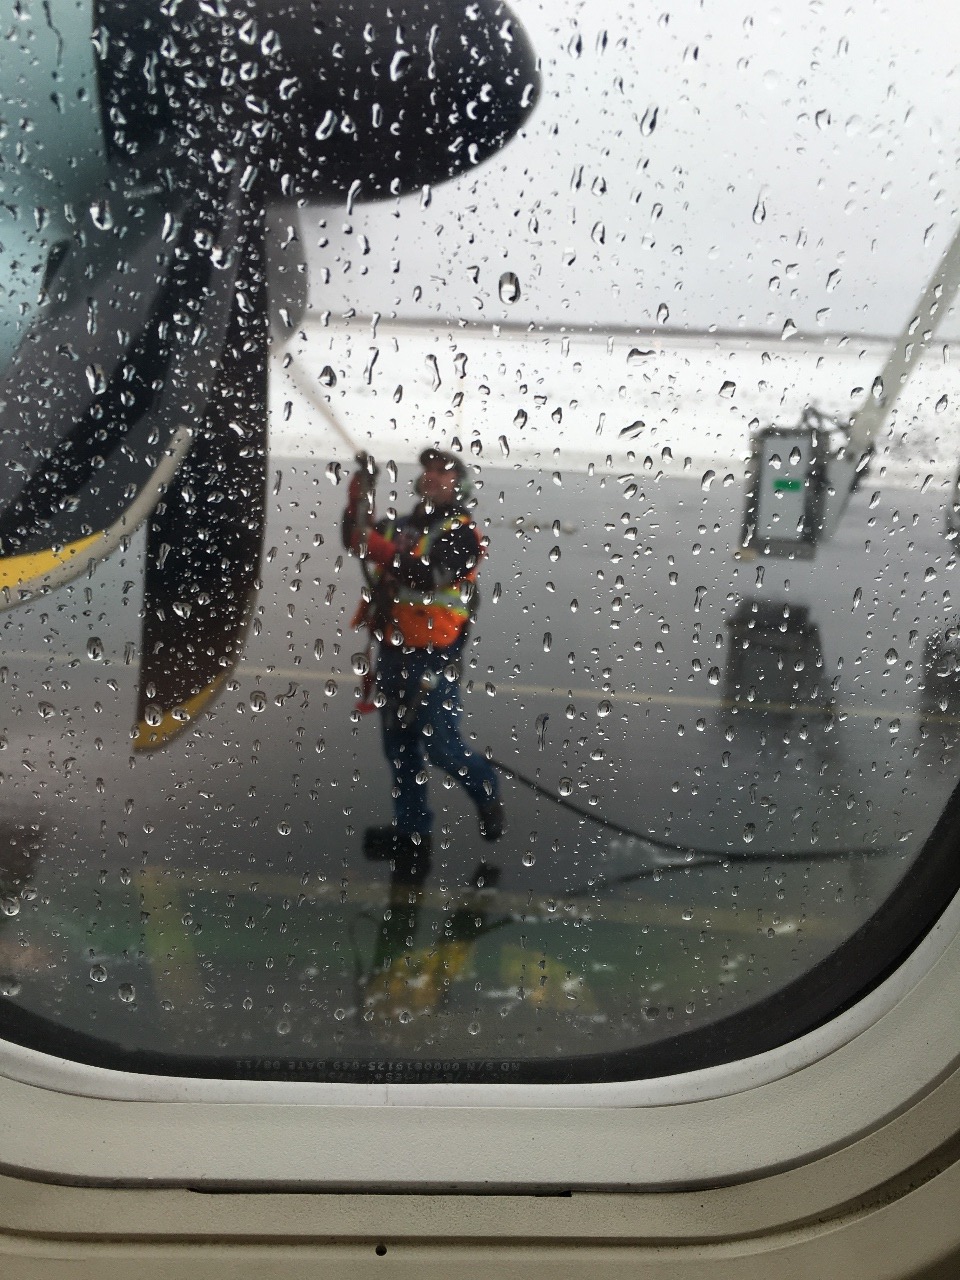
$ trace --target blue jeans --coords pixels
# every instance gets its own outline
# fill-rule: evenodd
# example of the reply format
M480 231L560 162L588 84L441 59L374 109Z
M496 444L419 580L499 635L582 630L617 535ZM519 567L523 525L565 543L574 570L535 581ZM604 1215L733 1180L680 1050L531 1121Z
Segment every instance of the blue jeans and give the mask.
M378 660L378 689L387 700L381 710L383 748L393 774L394 808L397 832L405 834L430 833L434 821L427 794L426 759L458 781L479 808L499 794L499 780L495 769L484 756L470 749L461 737L458 723L460 714L459 661L464 642L460 641L444 650L409 650L383 645Z

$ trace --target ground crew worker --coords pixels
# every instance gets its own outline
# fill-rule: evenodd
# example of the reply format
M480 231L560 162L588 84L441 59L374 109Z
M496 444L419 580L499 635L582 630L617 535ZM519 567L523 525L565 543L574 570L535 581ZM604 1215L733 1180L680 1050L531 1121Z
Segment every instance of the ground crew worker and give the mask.
M498 775L488 760L465 744L459 732L461 659L476 601L476 579L485 544L463 504L470 492L467 469L458 456L429 447L420 456L421 473L414 486L420 501L407 517L373 523L373 486L377 474L364 456L352 477L342 524L343 544L363 560L368 587L354 624L368 626L379 643L376 684L381 714L383 748L393 775L394 825L366 829L363 848L367 858L392 860L395 872L411 883L422 883L430 867L433 819L425 781L425 757L458 781L477 806L481 836L489 842L499 839L504 829Z

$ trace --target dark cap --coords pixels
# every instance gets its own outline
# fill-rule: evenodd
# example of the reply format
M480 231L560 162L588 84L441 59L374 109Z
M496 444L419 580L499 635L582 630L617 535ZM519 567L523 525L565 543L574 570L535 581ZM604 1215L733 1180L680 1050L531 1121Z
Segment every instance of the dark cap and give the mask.
M465 479L467 472L465 464L457 455L430 447L421 452L419 459L420 467L425 467L434 462L441 462L446 470L453 470L459 481Z

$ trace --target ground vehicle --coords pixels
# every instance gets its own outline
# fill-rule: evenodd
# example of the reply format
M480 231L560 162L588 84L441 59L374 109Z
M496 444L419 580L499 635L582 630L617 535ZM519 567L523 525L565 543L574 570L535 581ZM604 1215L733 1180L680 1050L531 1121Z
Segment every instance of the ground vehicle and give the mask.
M797 1039L746 1062L723 1060L683 1078L570 1086L541 1082L505 1087L492 1108L483 1092L498 1084L389 1082L372 1086L351 1079L317 1088L313 1081L135 1079L131 1074L75 1065L62 1070L28 1048L9 1048L4 1104L19 1116L7 1140L7 1167L50 1182L7 1181L9 1202L20 1210L5 1244L23 1276L70 1258L76 1274L129 1271L131 1255L144 1272L197 1274L220 1263L286 1276L332 1264L347 1272L369 1267L490 1269L491 1250L506 1271L529 1260L542 1247L546 1264L673 1273L733 1275L852 1270L869 1255L864 1274L903 1274L940 1261L955 1245L949 1205L954 1181L956 944L950 907L937 928L866 1000ZM546 544L563 545L562 565L575 560L559 517L576 524L582 492L569 480L561 510L512 500L507 517L521 519L519 544L528 547L525 584L541 571L562 579ZM553 718L562 722L568 686L550 675L539 623L531 623L538 670L563 693ZM881 611L874 638L874 651L883 652L900 621ZM680 356L660 351L659 367L690 360L691 339L679 335ZM348 329L344 343L363 333L361 365L369 361L368 323ZM750 358L725 339L722 369ZM596 522L599 537L620 520L620 503ZM95 1005L99 1017L124 1016L118 981L116 1004ZM676 656L650 639L651 665ZM867 529L876 515L867 491L859 517ZM638 341L630 368L642 372L650 364ZM916 741L926 777L937 773L921 740ZM625 365L634 350L634 337L613 349ZM119 882L123 862L107 861L107 883ZM589 355L597 367L605 359L606 333ZM289 508L299 495L281 485L277 497ZM655 505L673 517L663 484ZM520 455L520 427L509 442L514 460ZM541 432L553 448L561 423ZM678 579L690 586L687 562L677 563ZM697 706L708 707L709 690L695 689ZM461 346L467 369L482 356ZM373 1196L373 1188L403 1190L403 1196ZM791 590L799 591L800 568L790 567ZM349 367L343 355L330 359L331 370ZM546 522L556 515L561 533L546 533ZM30 912L27 898L21 901L17 928ZM924 816L934 825L936 793ZM773 802L791 790L781 778ZM452 375L436 360L441 383ZM760 760L759 733L749 752ZM401 360L413 349L397 340ZM596 673L577 682L595 688ZM698 602L690 591L691 625ZM602 244L614 240L611 221ZM27 613L10 612L13 626ZM493 546L507 542L501 527ZM97 578L89 590L107 590Z

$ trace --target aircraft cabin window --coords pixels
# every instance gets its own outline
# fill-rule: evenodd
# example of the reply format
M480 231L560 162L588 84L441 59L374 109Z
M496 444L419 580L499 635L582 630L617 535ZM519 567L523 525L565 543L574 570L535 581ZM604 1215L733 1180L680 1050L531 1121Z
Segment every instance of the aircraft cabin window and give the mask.
M957 321L956 15L916 3L681 9L632 3L335 4L51 2L8 12L2 45L0 636L0 1034L10 1043L97 1067L167 1076L364 1083L570 1084L642 1080L717 1066L775 1049L830 1021L886 979L929 931L957 890L960 673Z

